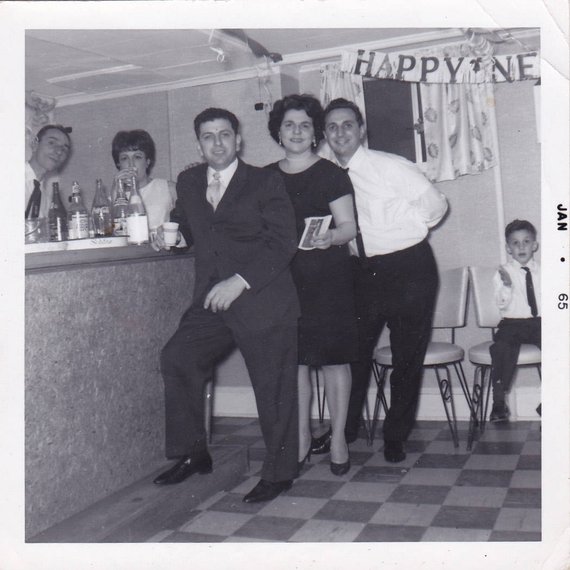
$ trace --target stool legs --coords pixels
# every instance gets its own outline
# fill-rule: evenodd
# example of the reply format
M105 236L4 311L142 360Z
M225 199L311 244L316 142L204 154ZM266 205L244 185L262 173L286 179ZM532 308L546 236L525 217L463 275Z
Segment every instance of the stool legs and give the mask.
M450 377L449 370L447 366L438 367L434 367L443 405L455 449L459 446L457 424ZM442 377L440 374L440 369L445 370L446 374Z
M373 442L379 417L379 409L381 403L382 405L386 416L388 409L388 407L384 391L385 382L387 374L388 367L379 364L375 361L373 361L372 369L374 378L377 386L377 390L372 421L370 427L368 435L368 445L371 446Z
M322 398L321 395L320 384L319 371L319 367L315 366L310 366L310 371L314 373L316 382L317 402L318 407L318 411L319 423L323 423L324 419L325 396L324 387L323 388Z

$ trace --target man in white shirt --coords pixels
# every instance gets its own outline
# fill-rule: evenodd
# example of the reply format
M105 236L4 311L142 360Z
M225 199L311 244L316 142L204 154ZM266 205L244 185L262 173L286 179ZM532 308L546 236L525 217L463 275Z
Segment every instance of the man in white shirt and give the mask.
M491 379L493 390L493 407L489 418L491 422L507 422L510 412L504 397L509 392L516 367L521 344L528 343L541 347L540 265L533 257L538 248L536 228L529 221L517 219L508 224L505 229L506 249L512 260L501 266L494 277L495 299L502 317L494 337L494 344L489 348L492 360ZM536 412L541 413L540 404Z
M50 124L42 127L32 141L31 145L32 151L32 156L25 166L25 219L46 218L51 198L51 188L45 187L45 181L52 175L58 172L63 166L69 156L71 149L70 128Z
M438 283L437 267L427 237L429 230L441 220L447 210L447 200L423 175L414 164L399 156L362 147L366 132L361 112L355 104L344 99L334 99L325 110L325 137L340 166L347 169L354 189L360 235L350 245L355 261L354 268L356 304L359 327L360 357L352 366L352 389L345 433L349 442L356 439L369 382L373 352L384 325L389 326L393 365L391 379L391 404L384 423L384 455L387 461L398 462L405 460L404 444L414 423L422 375L423 361L431 333L431 325Z

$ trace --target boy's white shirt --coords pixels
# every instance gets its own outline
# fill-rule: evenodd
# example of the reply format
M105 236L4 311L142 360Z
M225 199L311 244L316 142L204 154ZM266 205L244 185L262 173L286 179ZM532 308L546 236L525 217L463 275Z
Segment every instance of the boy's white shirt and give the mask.
M531 272L539 316L541 315L541 301L540 264L532 258L526 266L522 266L518 261L512 259L501 267L508 272L512 282L510 287L504 286L498 270L493 279L496 303L501 313L502 318L531 318L532 316L526 293L526 272L521 268L528 267Z

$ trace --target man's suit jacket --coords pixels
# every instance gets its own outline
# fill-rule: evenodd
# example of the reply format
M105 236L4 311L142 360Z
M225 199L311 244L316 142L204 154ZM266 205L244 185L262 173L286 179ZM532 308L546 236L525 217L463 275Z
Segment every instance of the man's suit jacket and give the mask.
M229 326L245 330L256 330L280 324L295 323L299 315L297 293L289 271L289 264L296 251L297 239L293 208L279 173L247 165L241 161L215 212L206 199L207 181L207 164L202 164L182 172L178 178L176 187L178 196L176 206L171 215L171 221L177 221L188 244L194 244L196 279L193 303L201 305L213 284L239 273L252 288L243 292L222 315Z

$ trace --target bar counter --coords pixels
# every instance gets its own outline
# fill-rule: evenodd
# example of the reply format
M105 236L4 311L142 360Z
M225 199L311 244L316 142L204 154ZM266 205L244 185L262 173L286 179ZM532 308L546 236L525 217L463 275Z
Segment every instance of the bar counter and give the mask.
M146 245L75 251L58 251L26 254L25 299L25 430L26 452L26 539L31 537L115 491L143 477L164 463L164 427L163 386L159 371L159 354L162 347L175 330L182 313L190 304L194 282L194 258L192 253L155 252Z

